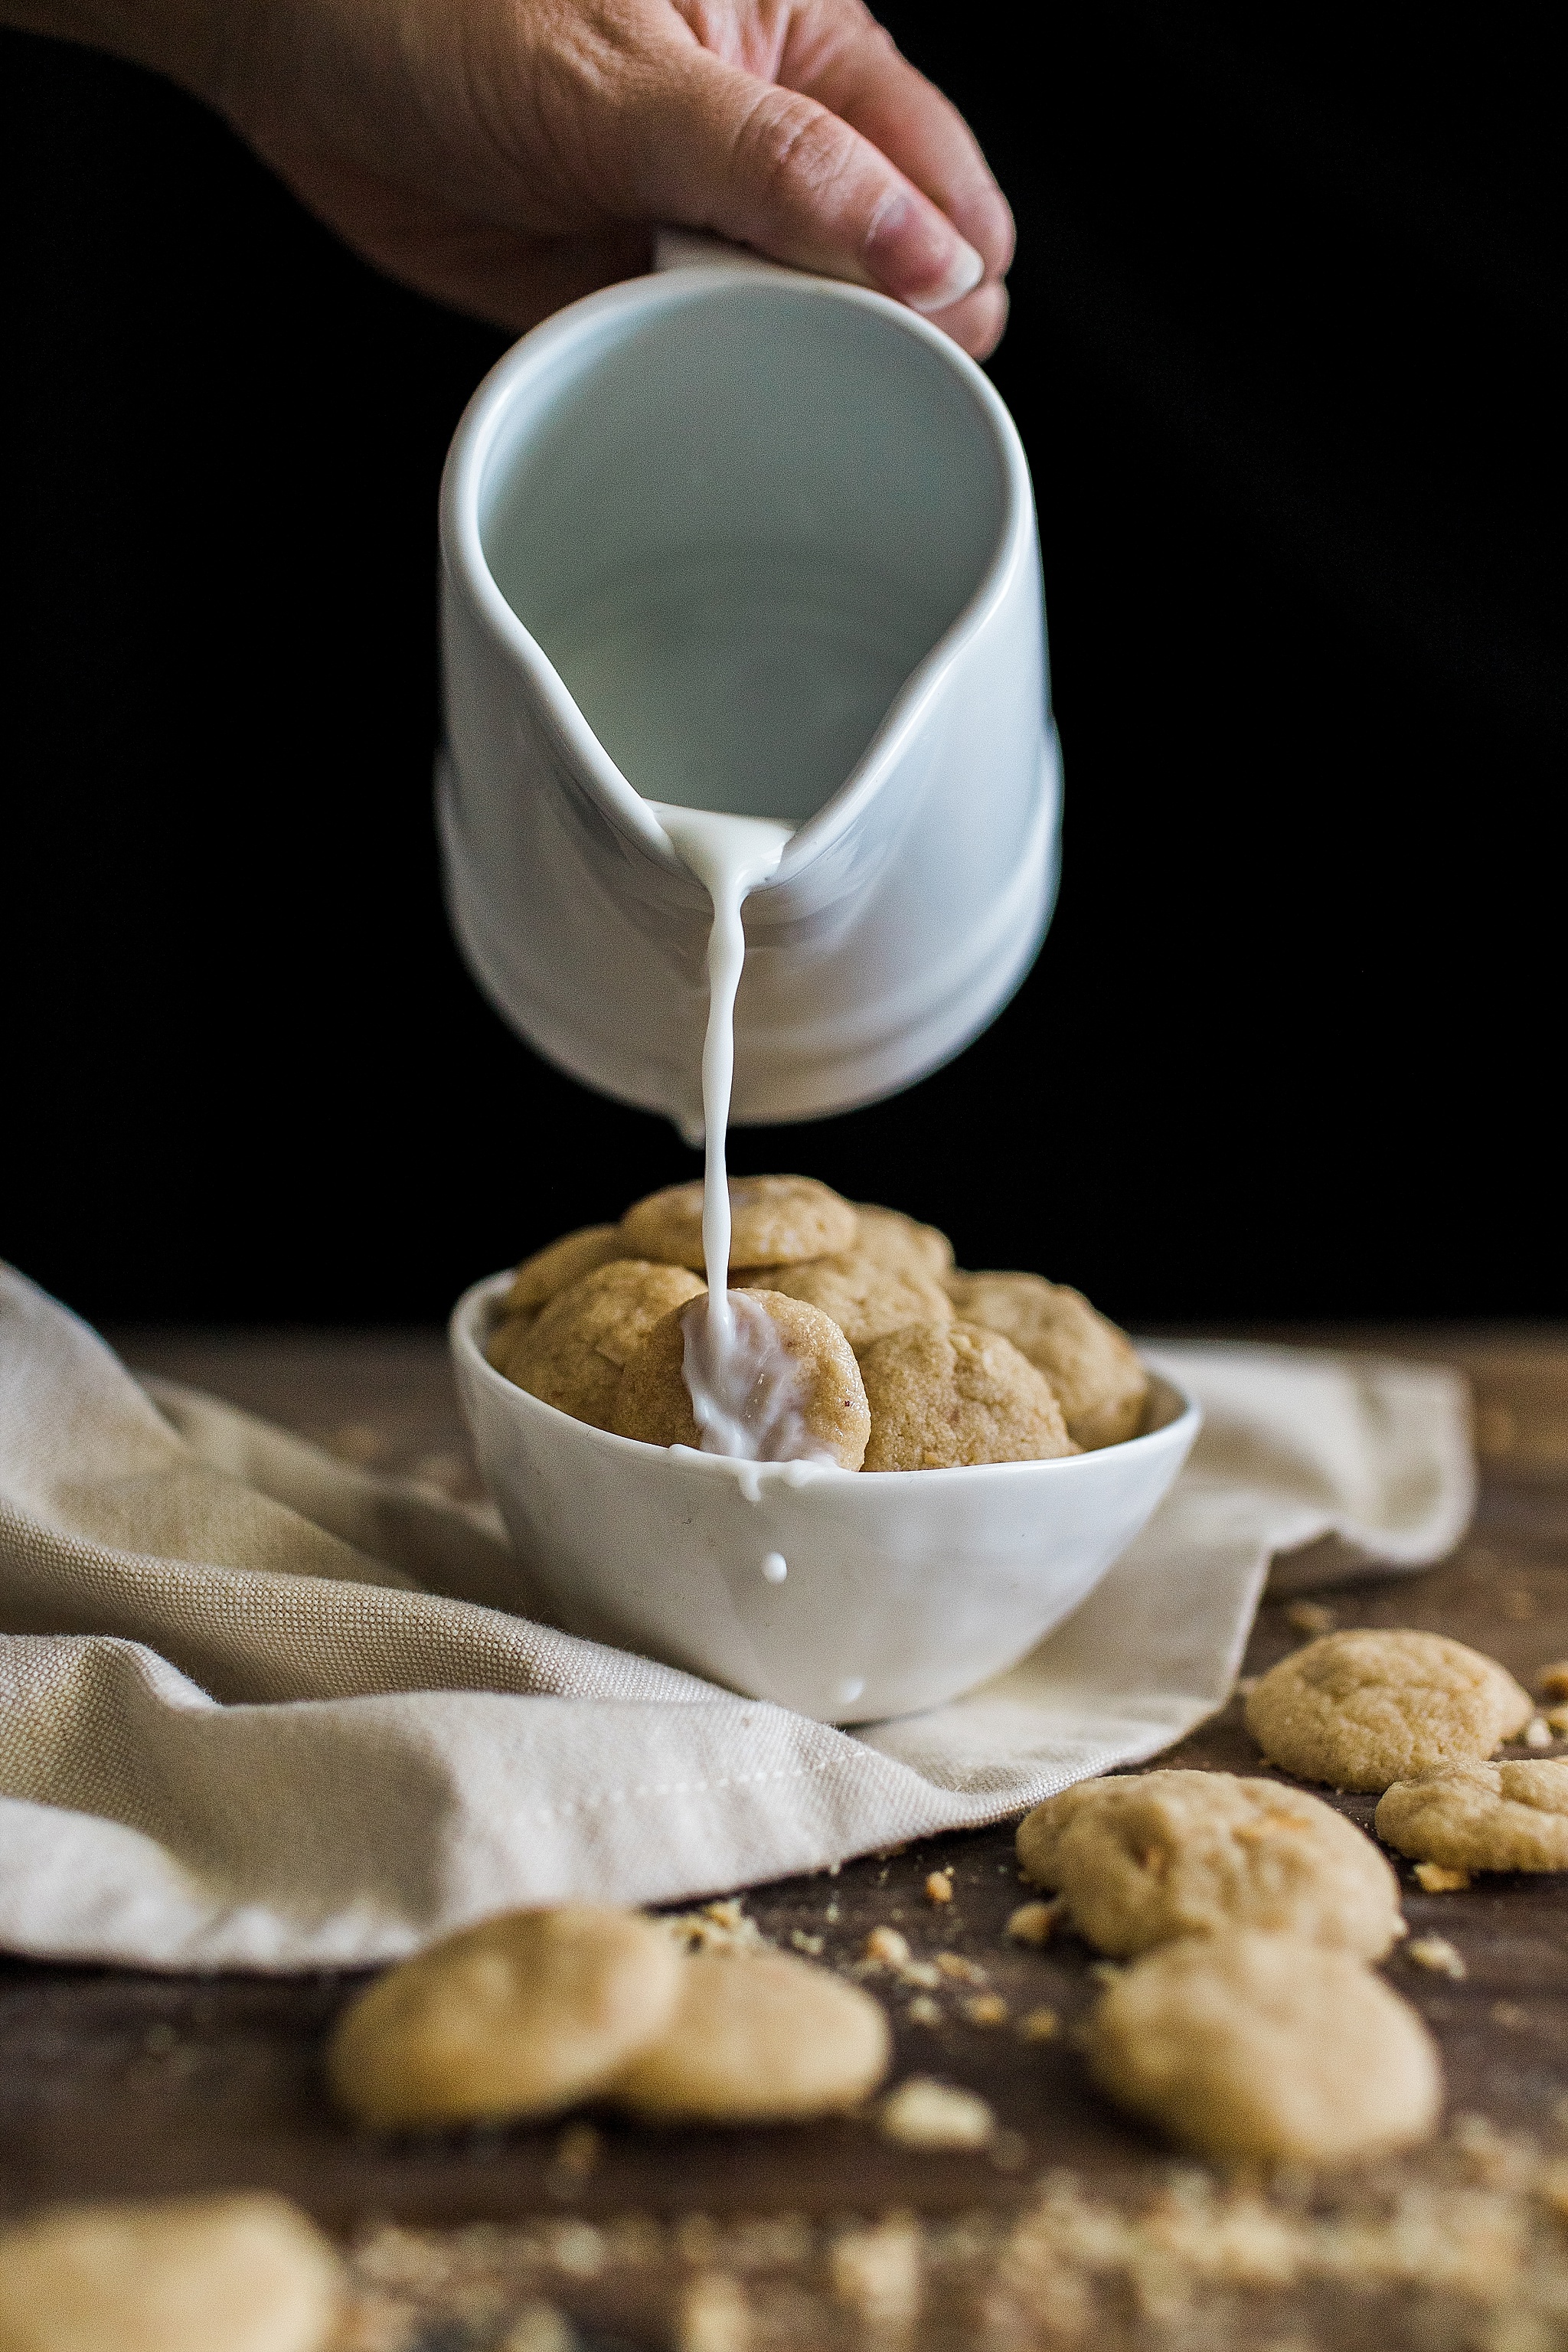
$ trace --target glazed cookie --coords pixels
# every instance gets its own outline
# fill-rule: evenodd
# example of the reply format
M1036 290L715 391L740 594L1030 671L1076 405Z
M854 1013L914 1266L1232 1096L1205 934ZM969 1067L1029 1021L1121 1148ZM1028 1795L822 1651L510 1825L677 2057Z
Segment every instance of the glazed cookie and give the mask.
M859 1468L871 1424L866 1392L854 1354L844 1334L829 1317L803 1301L763 1289L731 1293L743 1345L746 1338L745 1316L764 1313L768 1322L756 1335L759 1369L771 1391L775 1428L782 1409L797 1418L795 1452L816 1453L847 1469ZM657 1322L620 1378L609 1426L618 1434L658 1445L699 1446L700 1435L684 1375L687 1330L681 1307ZM776 1343L784 1349L794 1394L781 1396L762 1357ZM769 1452L763 1458L791 1459L791 1454Z
M1444 1765L1485 1758L1526 1723L1534 1709L1529 1697L1499 1664L1448 1638L1415 1631L1352 1631L1328 1634L1283 1659L1260 1679L1246 1703L1247 1723L1268 1758L1293 1773L1345 1789L1383 1791L1395 1782Z
M897 1211L878 1204L856 1203L858 1228L853 1246L857 1253L893 1271L910 1271L940 1282L952 1267L953 1251L949 1238L937 1228L920 1223Z
M854 1248L858 1221L854 1207L819 1181L795 1175L731 1179L729 1188L732 1222L730 1264L732 1270L798 1263ZM658 1191L627 1210L622 1222L624 1245L642 1256L703 1271L702 1183L695 1181Z
M1321 1800L1268 1780L1193 1770L1160 1770L1082 1782L1033 1809L1016 1832L1019 1864L1030 1880L1062 1895L1071 1923L1101 1951L1124 1958L1187 1935L1250 1928L1279 1932L1375 1960L1403 1934L1397 1877L1370 1839Z
M1524 1759L1450 1765L1387 1789L1374 1816L1378 1836L1407 1856L1465 1871L1552 1872L1568 1870L1568 1759Z
M628 1255L626 1238L617 1225L595 1225L563 1234L521 1263L517 1268L501 1310L508 1317L532 1316L560 1292L601 1266Z
M327 2054L329 2078L338 2104L363 2123L385 2128L421 2128L555 2114L592 2093L664 2030L677 2005L684 1963L679 1948L661 1926L637 1915L583 1906L510 1914L453 1936L381 1976L342 2013Z
M1059 1402L1069 1435L1086 1451L1122 1441L1138 1433L1148 1391L1148 1376L1130 1340L1077 1291L1027 1273L952 1274L945 1284L961 1318L1004 1334L1047 1378Z
M1000 1334L967 1324L930 1322L908 1327L873 1342L862 1355L861 1369L871 1414L871 1433L863 1465L868 1470L915 1470L1017 1460L1050 1459L1075 1452L1049 1382Z
M891 2038L881 2005L859 1988L792 1956L768 1951L754 1956L700 1952L686 1959L679 2004L661 2036L616 2076L609 2095L634 2113L654 2121L767 2122L805 2118L850 2108L875 2088L888 2071Z
M952 1319L953 1308L940 1283L911 1268L890 1268L856 1251L809 1261L795 1266L774 1267L746 1278L748 1284L797 1298L819 1308L837 1323L857 1353L880 1337L917 1322L947 1323Z
M636 1259L619 1259L587 1276L553 1297L500 1362L493 1340L490 1360L519 1386L574 1418L607 1429L623 1366L636 1353L659 1318L704 1291L700 1280L683 1267Z
M0 2345L5 2352L318 2352L334 2336L342 2301L342 2265L331 2245L305 2216L279 2197L257 2193L181 2199L161 2202L56 2209L0 2233Z
M1086 2046L1092 2074L1115 2101L1209 2158L1311 2164L1350 2161L1417 2141L1433 2132L1442 2096L1436 2053L1419 2018L1382 1979L1349 1955L1283 1936L1245 1932L1224 1937L1195 1937L1163 1947L1127 1969L1108 1990L1089 2023Z

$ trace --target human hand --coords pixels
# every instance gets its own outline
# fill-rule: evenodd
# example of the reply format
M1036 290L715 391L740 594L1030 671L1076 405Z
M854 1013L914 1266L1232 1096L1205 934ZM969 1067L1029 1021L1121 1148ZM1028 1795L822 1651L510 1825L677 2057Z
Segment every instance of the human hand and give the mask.
M646 268L657 224L707 229L776 258L877 288L929 314L971 354L986 355L1003 332L1012 216L970 131L950 102L906 61L858 0L216 0L196 85L313 211L377 267L435 298L521 331L579 295Z

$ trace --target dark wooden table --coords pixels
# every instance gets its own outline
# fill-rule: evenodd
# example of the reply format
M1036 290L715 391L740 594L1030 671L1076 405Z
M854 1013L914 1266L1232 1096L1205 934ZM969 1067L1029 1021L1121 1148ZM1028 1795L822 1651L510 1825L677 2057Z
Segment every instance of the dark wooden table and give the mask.
M765 1936L850 1966L873 1925L897 1925L922 1959L948 1953L980 1975L944 1974L935 1992L890 1994L899 2074L925 2073L980 2092L1000 2120L988 2153L915 2155L858 2121L776 2131L648 2133L619 2121L384 2141L355 2134L327 2105L318 2072L321 2039L358 1977L173 1977L0 1958L0 2200L10 2212L47 2200L264 2184L296 2197L352 2246L356 2301L342 2352L558 2352L561 2346L671 2346L690 2352L854 2347L1246 2347L1246 2351L1560 2352L1568 2332L1568 1884L1501 1877L1433 1897L1404 1872L1413 1938L1441 1934L1462 1956L1462 1979L1394 1959L1389 1977L1426 2017L1442 2047L1451 2097L1443 2139L1415 2156L1333 2179L1229 2180L1181 2162L1087 2089L1072 2031L1096 1993L1092 1955L1068 1936L1030 1951L1004 1937L1019 1889L1007 1824L751 1892L744 1906ZM1568 1332L1314 1335L1460 1365L1474 1380L1486 1483L1473 1534L1453 1559L1419 1577L1362 1580L1321 1597L1339 1624L1416 1625L1454 1634L1500 1658L1526 1683L1568 1651ZM131 1361L223 1394L351 1458L462 1496L478 1490L438 1337L118 1334ZM1173 1751L1172 1761L1247 1770L1258 1760L1234 1705ZM1256 1674L1323 1622L1298 1603L1262 1610L1247 1664ZM928 1872L952 1866L954 1901L937 1909L923 1895ZM1046 2007L1062 2021L1054 2039L1026 2040L1021 2021ZM1371 1801L1342 1798L1342 1809L1365 1822Z

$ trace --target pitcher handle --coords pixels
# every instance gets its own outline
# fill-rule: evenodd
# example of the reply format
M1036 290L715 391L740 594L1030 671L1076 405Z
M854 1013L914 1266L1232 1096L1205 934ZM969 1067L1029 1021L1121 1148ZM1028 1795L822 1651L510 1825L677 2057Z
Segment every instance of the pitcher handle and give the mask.
M749 249L707 233L673 226L660 226L654 235L652 269L655 274L690 268L738 268L763 275L803 275L791 266L769 259Z

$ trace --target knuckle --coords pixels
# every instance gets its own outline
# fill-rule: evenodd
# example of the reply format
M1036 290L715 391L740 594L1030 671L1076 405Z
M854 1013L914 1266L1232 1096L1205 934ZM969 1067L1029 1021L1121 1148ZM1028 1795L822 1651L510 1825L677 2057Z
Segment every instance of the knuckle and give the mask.
M814 101L776 87L762 92L742 123L737 143L755 176L778 194L803 186L816 196L848 173L854 140L845 126Z

